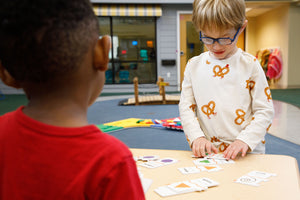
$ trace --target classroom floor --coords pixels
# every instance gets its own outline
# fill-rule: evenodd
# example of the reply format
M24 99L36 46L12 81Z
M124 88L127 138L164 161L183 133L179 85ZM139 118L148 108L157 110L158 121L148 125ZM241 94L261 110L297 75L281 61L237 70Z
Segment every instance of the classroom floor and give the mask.
M300 116L300 108L291 104L280 101L274 100L275 117L274 118L273 123L266 137L266 153L271 154L288 155L296 158L300 167L300 139L299 135L300 126L299 122ZM132 97L132 95L126 96L109 96L99 97L95 103L89 108L88 117L89 122L96 124L101 124L130 118L153 119L165 119L177 117L179 116L178 105L154 105L132 106L119 106L118 103L123 100ZM162 149L186 150L190 150L190 149L183 133L184 132L167 129L141 128L129 128L109 133L122 141L131 148Z
M300 116L300 108L291 104L276 100L273 100L274 107L275 111L275 114L272 125L269 130L269 133L275 136L280 138L291 142L300 145L300 132L299 130L300 126L299 122ZM125 96L108 96L100 97L95 101L98 102L112 100L116 99L119 100L130 98L132 98L132 95L127 95ZM134 105L130 107L134 109Z

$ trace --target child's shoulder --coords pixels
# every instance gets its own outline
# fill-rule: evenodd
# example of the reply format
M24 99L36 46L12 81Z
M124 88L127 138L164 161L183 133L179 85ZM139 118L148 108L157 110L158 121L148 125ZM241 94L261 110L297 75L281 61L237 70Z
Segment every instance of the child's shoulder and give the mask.
M256 63L257 62L257 58L251 54L240 49L239 50L241 55L240 57L241 61L243 61L247 63L248 64L252 63Z
M207 52L204 52L197 56L195 56L191 58L188 60L188 64L200 63L198 62L202 60L203 60L209 56L208 50Z

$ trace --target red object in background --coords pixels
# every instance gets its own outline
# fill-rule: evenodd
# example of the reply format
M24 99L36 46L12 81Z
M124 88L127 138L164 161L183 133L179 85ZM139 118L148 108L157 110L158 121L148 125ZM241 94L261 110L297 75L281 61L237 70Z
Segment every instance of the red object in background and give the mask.
M280 50L276 48L272 53L270 54L267 68L268 67L266 75L271 79L279 79L282 74L282 58Z
M123 55L127 53L127 50L122 50L121 53Z

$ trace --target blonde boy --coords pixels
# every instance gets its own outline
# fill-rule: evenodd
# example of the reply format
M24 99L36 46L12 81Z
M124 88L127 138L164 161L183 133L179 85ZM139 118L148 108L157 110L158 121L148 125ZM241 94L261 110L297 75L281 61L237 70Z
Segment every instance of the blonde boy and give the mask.
M244 0L195 0L193 6L193 23L199 32L200 39L205 45L208 51L190 59L186 67L179 106L180 114L185 134L191 146L193 152L196 156L203 157L207 153L216 152L222 152L227 159L235 159L238 154L245 156L247 152L260 153L265 153L264 137L267 129L271 123L274 111L269 88L263 71L259 63L255 57L239 49L236 44L239 36L248 24L245 15L245 4Z

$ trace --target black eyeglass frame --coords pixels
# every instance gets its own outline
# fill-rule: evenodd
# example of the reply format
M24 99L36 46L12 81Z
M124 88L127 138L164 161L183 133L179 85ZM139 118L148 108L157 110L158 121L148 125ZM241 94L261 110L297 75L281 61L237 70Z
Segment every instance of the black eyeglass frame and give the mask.
M202 34L200 30L199 37L200 41L201 41L205 44L210 45L215 44L213 43L217 42L221 45L228 45L232 44L235 40L241 28L238 28L238 29L233 38L232 40L230 37L222 38L216 38L206 37L202 37ZM227 44L228 43L224 44L220 43L220 40L230 40L231 42ZM208 39L212 41L213 42L208 42L208 43L203 41L203 39Z

